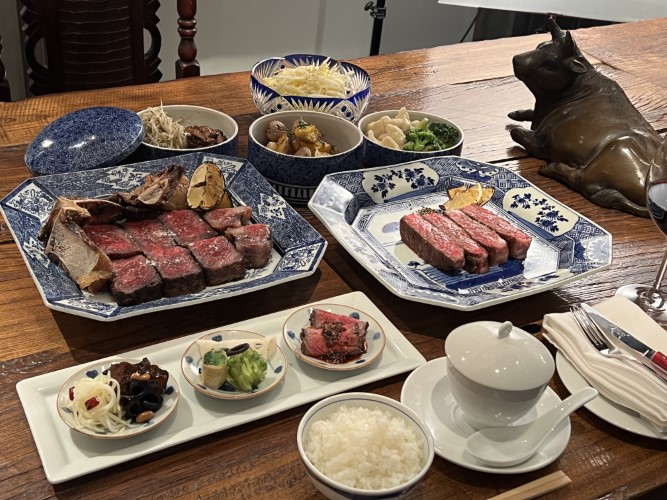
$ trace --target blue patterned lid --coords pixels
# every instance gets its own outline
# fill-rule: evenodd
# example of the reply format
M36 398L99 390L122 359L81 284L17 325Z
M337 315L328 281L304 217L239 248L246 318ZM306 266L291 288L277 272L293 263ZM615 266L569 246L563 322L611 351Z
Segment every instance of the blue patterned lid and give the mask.
M133 111L112 107L89 107L64 115L46 126L36 137L27 149L24 159L29 171L35 176L47 174L65 173L96 169L114 165L127 157L141 144L144 134L144 127L141 118Z

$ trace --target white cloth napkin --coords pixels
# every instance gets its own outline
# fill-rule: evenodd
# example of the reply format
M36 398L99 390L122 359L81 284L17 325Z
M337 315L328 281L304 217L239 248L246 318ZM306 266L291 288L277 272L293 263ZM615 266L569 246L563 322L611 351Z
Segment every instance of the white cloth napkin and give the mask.
M641 417L653 424L658 432L667 433L667 386L644 368L628 360L605 358L591 344L577 325L571 313L555 313L545 315L543 325L546 337L575 367L588 382L603 396L638 413ZM603 315L654 349L667 353L667 332L655 322L636 305L620 295L593 306Z

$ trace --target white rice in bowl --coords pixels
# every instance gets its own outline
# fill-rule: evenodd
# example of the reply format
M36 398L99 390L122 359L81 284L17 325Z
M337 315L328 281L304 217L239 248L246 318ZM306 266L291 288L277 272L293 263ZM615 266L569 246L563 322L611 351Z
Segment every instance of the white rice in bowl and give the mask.
M386 410L342 405L326 419L313 422L304 441L304 450L309 460L320 472L336 482L359 489L374 490L392 488L408 482L422 470L426 459L424 437L417 432L405 419Z

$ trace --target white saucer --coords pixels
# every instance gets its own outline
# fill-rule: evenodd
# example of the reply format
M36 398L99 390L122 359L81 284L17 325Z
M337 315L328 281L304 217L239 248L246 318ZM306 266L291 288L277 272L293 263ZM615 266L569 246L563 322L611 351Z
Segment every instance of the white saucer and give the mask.
M598 417L613 425L632 433L639 435L663 440L667 440L667 434L660 433L648 422L644 420L635 412L606 398L602 395L600 395L584 406ZM556 369L564 385L570 392L574 392L580 388L590 386L586 380L566 358L559 352L556 353Z
M430 361L414 370L405 381L401 394L401 402L413 410L423 419L433 436L436 454L449 461L469 469L500 474L511 474L528 472L544 467L558 458L569 442L571 428L569 418L563 421L545 443L540 451L525 462L511 467L493 467L486 465L472 457L465 449L465 441L475 430L465 420L451 393L447 375L445 357ZM548 387L535 408L519 420L517 424L525 423L534 419L547 411L561 401L554 391Z

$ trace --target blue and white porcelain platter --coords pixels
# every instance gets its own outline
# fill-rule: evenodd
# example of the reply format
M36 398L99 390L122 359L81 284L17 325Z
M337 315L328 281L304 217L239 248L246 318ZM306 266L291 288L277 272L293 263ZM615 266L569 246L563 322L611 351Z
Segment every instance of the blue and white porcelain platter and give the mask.
M45 175L95 169L114 165L126 158L141 144L144 136L144 125L138 114L130 110L112 107L91 107L75 111L59 118L48 125L40 132L28 147L24 159L27 167L33 175Z
M610 266L612 261L612 236L589 220L552 198L522 177L506 168L453 156L429 158L423 161L327 175L318 187L308 205L311 210L350 254L390 291L405 299L459 310L475 310L545 291L585 277ZM402 242L399 232L399 220L403 215L425 208L436 208L449 199L446 189L478 183L494 188L493 197L484 207L498 214L532 236L533 240L525 261L511 260L480 275L464 271L445 273L427 264Z
M201 381L201 374L203 358L197 344L197 340L211 340L219 342L226 340L243 340L261 338L266 336L253 332L238 330L216 330L201 337L189 345L181 359L181 371L188 382L194 389L203 394L219 399L225 399L236 400L253 398L262 395L279 387L287 372L287 360L281 348L277 346L275 351L267 360L267 370L265 379L252 391L241 391L227 381L218 389L205 386Z
M238 158L201 153L194 153L171 158L94 170L39 177L25 181L0 201L0 208L47 307L59 311L103 321L112 321L132 316L206 302L243 294L309 276L315 272L327 246L326 240L301 217L270 185L248 161ZM269 262L264 268L247 271L244 279L205 289L197 293L162 299L133 306L119 306L109 293L90 294L81 290L56 263L50 260L44 253L44 243L38 240L37 235L58 196L71 196L103 198L115 192L131 190L139 186L148 173L160 171L167 166L176 163L184 167L188 176L203 162L212 162L219 166L223 173L234 204L252 206L253 220L271 226L274 247Z

